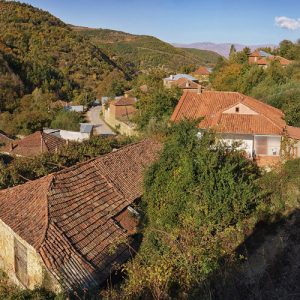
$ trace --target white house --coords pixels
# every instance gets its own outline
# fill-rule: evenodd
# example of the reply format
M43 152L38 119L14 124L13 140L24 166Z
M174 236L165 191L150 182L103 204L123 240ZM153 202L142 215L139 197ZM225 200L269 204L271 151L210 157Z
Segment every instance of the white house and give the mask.
M199 123L199 128L204 130L212 128L219 133L224 141L229 144L235 142L239 143L241 148L245 151L248 157L256 160L261 165L268 165L279 161L282 153L286 150L282 146L282 140L285 138L289 140L291 145L289 149L291 155L295 157L300 157L300 128L288 126L284 120L284 115L282 111L248 96L234 92L227 92L205 91L201 93L184 92L171 118L172 121L177 122L186 118L192 119L202 118Z

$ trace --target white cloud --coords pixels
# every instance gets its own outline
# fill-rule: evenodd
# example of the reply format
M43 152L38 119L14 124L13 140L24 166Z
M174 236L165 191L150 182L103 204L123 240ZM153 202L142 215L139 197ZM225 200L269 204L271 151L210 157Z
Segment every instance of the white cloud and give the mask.
M296 19L289 18L284 16L278 16L280 17L275 17L275 21L276 25L282 28L284 28L290 30L295 30L300 28L300 18Z

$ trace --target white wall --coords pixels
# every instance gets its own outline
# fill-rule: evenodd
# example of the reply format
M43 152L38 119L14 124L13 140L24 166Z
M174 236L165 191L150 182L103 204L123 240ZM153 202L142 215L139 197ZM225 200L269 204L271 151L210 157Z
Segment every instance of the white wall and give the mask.
M89 140L90 138L90 134L88 133L75 132L75 131L60 130L60 134L61 138L65 139L65 140L81 142L85 140Z
M280 155L281 141L281 136L270 136L260 135L256 135L254 139L254 145L255 151L257 155L274 156L278 156ZM259 152L257 145L257 144L260 139L267 139L266 146L266 154L260 153Z
M253 145L254 145L253 141L254 137L252 135L240 134L222 134L222 139L226 144L231 145L237 142L242 144L237 148L245 151L250 156L248 157L252 157L253 149Z

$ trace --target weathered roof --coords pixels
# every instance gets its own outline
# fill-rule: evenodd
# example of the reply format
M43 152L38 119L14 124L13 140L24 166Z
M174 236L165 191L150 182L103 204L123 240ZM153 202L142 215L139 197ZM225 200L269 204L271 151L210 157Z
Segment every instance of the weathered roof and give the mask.
M66 144L66 141L58 137L42 132L38 131L20 140L16 140L12 141L0 150L11 155L26 156L34 156L43 153L53 153L60 147Z
M56 278L62 280L67 287L78 286L85 286L102 282L109 274L114 263L121 263L129 258L128 249L124 242L128 235L126 229L121 226L118 217L131 203L141 196L143 175L145 168L155 160L161 148L161 144L151 140L144 141L124 147L116 151L37 180L6 190L0 191L0 219L4 222L39 252L46 266ZM111 248L120 242L113 254Z
M300 140L300 128L295 127L291 126L287 126L287 130L288 136L294 139Z
M199 124L199 128L214 128L221 132L234 133L271 134L281 135L285 128L286 124L282 117L284 117L283 113L279 110L255 99L236 92L220 92L206 91L202 93L197 93L185 92L181 98L171 118L172 121L179 121L185 118L191 119L204 118ZM254 114L239 114L223 112L233 107L239 103L243 104L256 113Z
M68 111L79 112L79 113L84 112L84 106L82 105L68 105L63 108Z
M176 86L182 89L194 89L201 88L201 85L200 85L195 82L185 78L181 78L177 80L172 82L172 85Z
M95 125L88 123L81 123L80 126L80 132L83 133L91 133L93 130L93 126Z
M200 66L197 70L193 72L193 74L198 75L208 75L210 74L209 70L205 67L204 66Z
M135 105L135 104L137 100L136 98L132 97L126 97L122 96L124 97L119 97L112 101L111 103L116 106L131 106Z
M292 63L293 62L280 56L269 56L267 57L262 57L258 59L256 63L259 65L266 65L270 64L271 61L278 61L282 66L286 66Z
M170 80L177 80L181 78L185 78L190 80L193 81L197 81L197 79L190 75L186 74L175 74L177 75L172 75L169 77L165 79Z
M260 50L257 50L253 52L248 56L253 57L268 57L272 55L264 51Z

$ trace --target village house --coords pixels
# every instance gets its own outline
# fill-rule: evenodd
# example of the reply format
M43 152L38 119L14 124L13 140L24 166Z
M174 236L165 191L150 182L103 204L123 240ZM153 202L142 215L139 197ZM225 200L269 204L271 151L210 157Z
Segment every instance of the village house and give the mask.
M192 81L188 79L184 78L181 78L177 80L173 82L172 81L172 86L175 86L184 91L188 91L195 92L201 91L202 87L202 86L194 81Z
M89 123L80 123L80 130L78 131L73 131L60 129L56 129L44 128L43 131L45 133L62 139L66 141L82 142L90 139L93 135L93 133L94 125Z
M191 73L191 75L195 78L200 82L205 82L209 81L210 70L206 67L204 66L200 66L198 69Z
M235 92L228 92L206 91L202 93L184 92L172 115L171 120L177 122L186 118L191 119L203 118L199 123L199 128L202 130L212 129L219 133L222 139L228 144L235 142L241 143L240 148L244 150L248 157L256 160L259 165L265 166L269 166L279 162L283 154L286 149L282 147L282 141L286 138L291 146L290 154L296 157L300 157L300 128L288 126L284 120L284 115L282 111L248 96Z
M269 64L273 61L277 61L279 62L281 66L285 67L292 63L293 62L280 56L275 56L268 53L264 51L260 50L256 50L250 54L248 60L250 65L251 64L256 64L264 68L267 68Z
M106 97L102 97L102 111L105 122L112 127L118 131L122 134L130 136L136 134L135 127L131 120L137 110L135 106L137 101L137 99L126 94L126 96L116 97L112 100Z
M15 155L16 156L30 157L38 155L44 153L54 153L62 146L66 144L66 141L58 137L39 131L36 132L19 140L9 140L4 147L0 148L1 153L6 154L11 156Z
M171 75L168 77L163 79L163 81L164 87L169 88L170 88L175 85L175 87L178 83L178 79L179 81L180 79L182 83L183 81L181 80L185 80L187 80L184 82L193 82L197 84L198 84L198 80L194 77L190 75L186 74L178 74L176 75Z
M12 281L22 287L32 289L37 286L43 286L56 292L62 289L88 288L100 285L114 272L117 264L122 264L131 257L129 245L133 240L131 236L135 231L138 220L138 214L132 205L142 196L142 184L144 171L158 156L161 149L161 144L152 140L144 141L126 146L118 150L45 177L15 187L0 191L0 269L4 270Z

